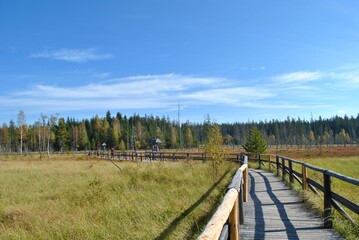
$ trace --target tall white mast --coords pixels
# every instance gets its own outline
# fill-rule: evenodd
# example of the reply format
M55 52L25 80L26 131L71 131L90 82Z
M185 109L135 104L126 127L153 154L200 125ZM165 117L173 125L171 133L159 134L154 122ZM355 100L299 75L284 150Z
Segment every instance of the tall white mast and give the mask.
M183 149L182 138L181 122L180 117L180 101L178 101L178 122L179 126L180 142L180 148Z

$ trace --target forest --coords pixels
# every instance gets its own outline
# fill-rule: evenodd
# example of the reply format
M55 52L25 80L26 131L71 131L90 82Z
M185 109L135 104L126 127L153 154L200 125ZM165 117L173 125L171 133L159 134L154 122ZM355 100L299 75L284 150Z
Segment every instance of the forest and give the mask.
M180 124L177 120L172 120L168 117L148 116L140 116L136 114L129 117L118 112L115 116L108 110L105 117L94 116L90 119L77 120L69 117L65 119L56 115L40 115L39 120L32 124L26 123L26 117L24 111L19 111L16 121L12 120L8 123L3 123L0 129L0 152L4 153L15 152L49 152L60 151L60 152L101 149L102 143L121 151L130 150L151 149L151 140L157 138L161 140L161 149L171 149L194 148L203 146L206 140L206 130L210 121L206 120L202 123L192 123L188 121ZM230 147L243 146L252 126L256 126L262 134L269 146L290 146L307 147L338 144L359 144L359 113L357 117L337 116L327 119L321 118L308 120L289 118L283 121L276 120L240 123L241 122L219 124L223 135L224 144Z

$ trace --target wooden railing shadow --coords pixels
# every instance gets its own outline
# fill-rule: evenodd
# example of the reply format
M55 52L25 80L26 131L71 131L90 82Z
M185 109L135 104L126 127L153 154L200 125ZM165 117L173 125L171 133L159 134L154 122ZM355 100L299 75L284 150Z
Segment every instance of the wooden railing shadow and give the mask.
M353 224L358 224L347 212L343 207L343 206L359 216L359 204L348 199L333 191L332 190L332 177L350 184L354 187L359 187L359 179L352 178L332 171L314 166L310 164L289 158L280 155L263 154L255 156L259 164L259 168L267 163L270 171L275 168L277 177L281 175L282 181L288 181L291 188L295 179L301 186L304 191L309 189L318 195L323 197L323 208L324 228L333 228L333 208L339 212L342 216ZM322 177L323 185L308 175L308 168L318 173L322 174L323 178ZM296 171L294 167L295 164L300 166L301 171ZM275 160L270 158L275 157ZM319 193L322 192L323 196Z
M263 179L264 182L266 187L266 191L270 198L272 200L276 207L278 211L280 218L283 223L288 239L299 239L296 228L294 226L290 220L287 213L285 209L285 205L279 201L278 197L273 193L272 188L269 181L266 176L265 177L262 173L258 173ZM261 203L257 204L254 200L255 205L255 209L257 207L263 208ZM256 239L260 239L256 237L257 236L255 234L255 238ZM289 188L287 191L291 191ZM254 182L252 179L252 183ZM254 185L253 183L251 186ZM257 234L257 230L256 233L254 233ZM261 205L261 206L257 206L260 205ZM256 223L257 225L257 220Z
M210 189L199 198L199 199L183 212L169 224L167 228L157 237L154 239L159 240L168 239L171 233L172 233L185 217L186 217L201 204L204 200L210 196L210 195L222 181L229 173L231 171L228 169L221 177L218 181L214 183ZM202 220L204 220L208 219L215 210L217 206L213 206L213 207L209 212L208 214L202 217ZM197 226L195 224L190 230L189 234L193 236L198 232ZM201 218L197 221L200 222Z

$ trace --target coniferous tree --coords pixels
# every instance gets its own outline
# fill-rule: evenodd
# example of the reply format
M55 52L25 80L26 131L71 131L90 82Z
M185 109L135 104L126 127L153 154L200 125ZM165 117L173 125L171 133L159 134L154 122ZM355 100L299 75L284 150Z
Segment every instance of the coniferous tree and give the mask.
M66 121L62 118L60 118L59 121L59 123L57 135L57 142L58 140L59 149L61 152L64 151L67 145L66 143L67 139L67 130L65 122Z
M85 124L84 120L83 122L80 123L79 131L80 133L80 148L86 150L87 150L89 144L89 140Z
M247 153L252 154L261 154L266 153L267 147L266 141L265 140L262 134L258 131L257 127L253 126L251 130L249 135L246 140L245 144L243 146Z

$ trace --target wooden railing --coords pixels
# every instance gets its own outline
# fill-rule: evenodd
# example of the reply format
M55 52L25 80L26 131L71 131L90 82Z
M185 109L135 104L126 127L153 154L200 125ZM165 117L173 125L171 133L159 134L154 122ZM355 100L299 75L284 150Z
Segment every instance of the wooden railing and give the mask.
M107 159L111 158L114 160L140 161L169 161L192 160L198 160L203 161L212 160L205 153L197 152L163 152L154 153L150 151L140 151L136 152L132 151L124 152L115 152L112 157L110 151L92 151L88 152L88 155ZM241 153L231 153L227 155L226 160L237 162L239 162L241 158Z
M227 189L227 191L222 202L206 226L204 230L198 239L202 240L215 239L228 239L235 240L239 239L239 224L244 224L243 207L243 202L247 202L248 198L248 171L247 156L243 156L243 164L237 171Z
M269 165L269 171L274 167L276 168L276 174L282 176L282 181L287 181L291 187L295 179L297 181L301 184L303 190L310 189L319 195L320 195L319 191L323 192L324 198L323 206L324 208L324 228L332 228L333 224L332 207L340 213L340 214L353 223L356 223L351 216L343 209L342 205L354 213L359 214L359 205L335 192L332 189L332 178L335 178L355 186L359 186L359 180L325 169L314 166L303 162L278 155L272 155L267 154L263 155L257 155L256 159L259 163L259 169L266 161ZM318 182L314 179L308 176L308 169L321 173L323 177L323 185ZM294 164L300 165L301 172L299 172L294 169ZM275 160L271 159L275 156Z

